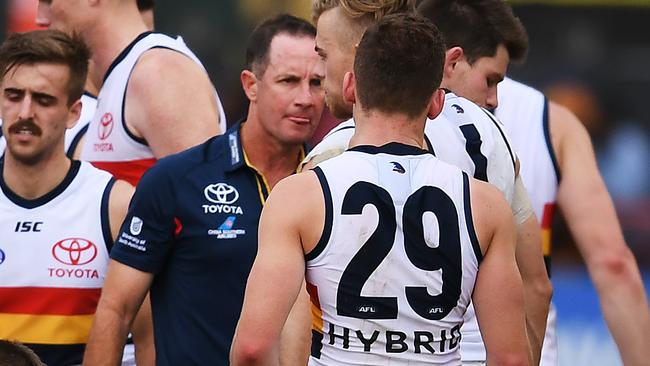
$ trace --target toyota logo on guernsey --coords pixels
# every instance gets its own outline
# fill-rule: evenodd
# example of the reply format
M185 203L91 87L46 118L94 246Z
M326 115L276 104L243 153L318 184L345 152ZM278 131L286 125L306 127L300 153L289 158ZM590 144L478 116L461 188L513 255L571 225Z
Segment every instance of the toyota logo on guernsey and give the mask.
M100 140L106 140L110 135L113 129L114 121L113 117L111 113L106 113L101 117L100 122L98 128L98 136Z
M93 261L96 257L98 253L97 246L88 240L80 238L69 238L57 242L52 248L52 255L60 263L68 265L79 266L87 264Z
M6 257L4 252L1 248L0 250L0 265L4 262Z
M205 198L213 204L211 205L202 205L204 212L213 214L217 213L236 214L243 214L243 211L240 206L232 205L239 199L239 193L236 188L225 183L215 183L217 184L212 184L205 187L204 192Z

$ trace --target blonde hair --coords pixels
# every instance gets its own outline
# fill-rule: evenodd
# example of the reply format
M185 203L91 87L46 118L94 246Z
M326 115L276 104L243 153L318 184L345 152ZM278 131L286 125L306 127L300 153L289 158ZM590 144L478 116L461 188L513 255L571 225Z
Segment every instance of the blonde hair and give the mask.
M372 21L377 21L389 14L400 13L410 13L415 12L415 6L416 0L314 0L312 6L312 12L315 23L322 13L340 5L346 15L352 18L360 18L365 17Z

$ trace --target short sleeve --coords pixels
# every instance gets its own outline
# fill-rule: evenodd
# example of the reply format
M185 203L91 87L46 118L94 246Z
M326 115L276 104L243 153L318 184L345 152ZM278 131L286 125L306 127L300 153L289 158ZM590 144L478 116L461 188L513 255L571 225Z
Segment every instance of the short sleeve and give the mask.
M131 201L127 215L111 252L111 258L124 264L142 271L156 274L160 271L174 243L175 219L175 192L171 166L159 163L146 172L141 180Z

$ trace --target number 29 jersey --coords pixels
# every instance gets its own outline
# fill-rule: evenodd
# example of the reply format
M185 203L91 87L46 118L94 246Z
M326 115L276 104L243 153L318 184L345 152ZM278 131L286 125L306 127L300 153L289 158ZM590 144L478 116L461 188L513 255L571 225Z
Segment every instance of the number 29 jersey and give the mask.
M312 345L310 365L348 364L352 365L445 364L460 364L460 328L471 297L480 261L482 257L471 215L468 175L459 169L441 161L426 151L413 146L391 143L380 147L359 146L322 163L315 170L323 190L326 210L323 235L314 249L306 255L306 278L312 304Z

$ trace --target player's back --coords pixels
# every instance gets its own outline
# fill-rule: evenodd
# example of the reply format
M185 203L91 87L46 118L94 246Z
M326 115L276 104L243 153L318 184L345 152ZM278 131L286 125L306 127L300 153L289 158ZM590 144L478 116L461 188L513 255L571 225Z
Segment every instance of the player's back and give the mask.
M311 365L343 364L374 365L460 364L460 329L465 311L470 301L481 253L473 226L469 201L469 178L466 174L416 147L392 143L381 147L359 146L321 164L315 169L325 194L326 220L322 238L314 250L306 256L307 278L314 314Z

